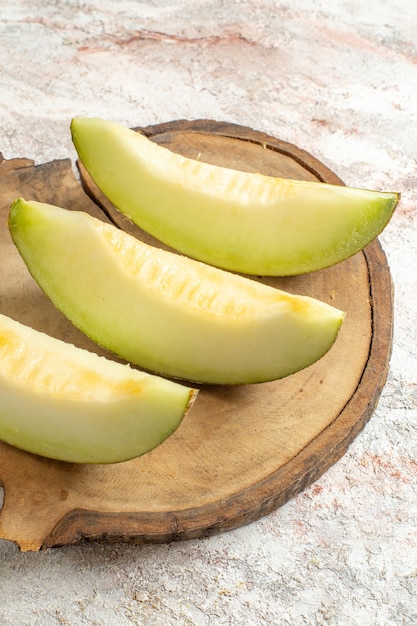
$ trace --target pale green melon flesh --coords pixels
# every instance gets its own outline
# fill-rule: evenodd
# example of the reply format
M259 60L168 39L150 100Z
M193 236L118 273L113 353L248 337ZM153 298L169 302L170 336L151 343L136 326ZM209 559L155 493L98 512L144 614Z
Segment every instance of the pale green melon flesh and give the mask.
M11 206L9 225L12 236L28 268L41 287L54 303L75 325L96 342L132 363L166 376L204 383L232 384L257 382L281 378L313 363L329 350L336 337L343 318L343 312L312 298L291 295L260 283L145 244L111 225L96 219L83 212L74 212L44 204L18 199Z
M0 439L20 449L62 461L81 463L114 463L137 457L156 447L176 430L198 392L184 386L134 369L127 365L109 360L42 333L0 314Z
M92 118L74 118L71 125L73 143L82 162L98 186L117 208L143 229L180 252L204 262L229 270L256 275L290 275L310 272L338 263L359 251L379 235L390 219L400 194L365 190L314 182L306 182L276 178L230 170L180 156L128 128L104 120Z

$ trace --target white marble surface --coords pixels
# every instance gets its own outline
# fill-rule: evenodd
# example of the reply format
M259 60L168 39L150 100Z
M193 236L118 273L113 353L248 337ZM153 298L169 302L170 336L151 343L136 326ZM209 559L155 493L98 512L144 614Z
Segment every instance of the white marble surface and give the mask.
M35 553L20 553L14 544L0 540L0 626L108 625L183 626L249 625L414 626L417 622L417 338L416 326L417 206L417 14L414 0L294 0L288 3L281 0L55 0L47 2L0 0L0 150L6 159L25 156L39 163L74 155L67 126L74 115L100 116L131 125L145 125L181 118L211 118L251 126L301 146L322 160L348 184L402 191L402 202L381 238L395 284L395 330L390 372L377 411L345 456L309 489L269 516L246 527L213 538L160 546L109 545L94 543Z

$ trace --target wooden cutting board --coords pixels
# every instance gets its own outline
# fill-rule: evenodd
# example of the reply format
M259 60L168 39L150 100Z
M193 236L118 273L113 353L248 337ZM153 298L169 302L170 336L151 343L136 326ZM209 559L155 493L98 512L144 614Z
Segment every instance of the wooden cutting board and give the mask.
M318 363L283 380L256 385L202 387L197 403L175 434L156 449L137 459L112 466L88 466L64 463L42 458L0 443L0 483L4 488L4 500L0 516L0 537L16 542L22 552L75 543L85 538L111 541L162 542L201 537L238 527L271 512L308 486L340 458L371 416L386 379L392 340L392 287L389 268L378 240L359 254L331 268L303 276L264 281L291 292L312 295L348 312L335 346ZM71 160L54 161L37 167L28 159L0 160L0 311L28 325L101 354L107 354L78 332L52 305L32 280L7 231L7 217L10 204L17 195L80 210L111 220L129 232L154 242L104 201L80 166L87 195L83 190ZM234 168L287 177L341 183L337 176L305 151L260 132L230 124L201 120L172 122L142 129L153 140L185 155Z

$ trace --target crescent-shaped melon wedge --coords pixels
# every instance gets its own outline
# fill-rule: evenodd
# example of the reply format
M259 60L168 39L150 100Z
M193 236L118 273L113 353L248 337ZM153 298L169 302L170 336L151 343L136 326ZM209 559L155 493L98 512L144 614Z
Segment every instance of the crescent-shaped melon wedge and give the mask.
M231 384L260 382L284 377L312 364L327 352L335 340L344 315L340 310L313 298L289 294L258 282L146 244L115 227L84 213L18 199L10 206L9 227L14 241L30 272L55 305L81 330L97 343L130 362L165 376L203 383Z
M18 448L50 458L75 463L116 463L142 455L160 444L176 430L197 395L197 391L159 377L139 371L125 364L116 362L47 335L0 314L0 439Z
M169 246L193 258L228 270L255 275L293 275L315 271L335 264L358 252L379 235L388 223L399 200L399 194L352 188L316 182L291 180L232 170L184 157L156 144L142 134L117 124L97 118L74 118L71 124L72 139L81 161L99 188L117 208L143 229Z

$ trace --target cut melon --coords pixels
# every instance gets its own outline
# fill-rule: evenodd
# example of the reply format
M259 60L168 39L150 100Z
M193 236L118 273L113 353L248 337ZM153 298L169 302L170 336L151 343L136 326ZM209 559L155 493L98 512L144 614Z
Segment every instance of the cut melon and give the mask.
M13 239L30 272L55 305L80 329L93 340L124 359L145 369L171 377L204 383L232 384L260 382L284 377L312 364L326 353L335 341L344 313L333 307L310 297L292 295L255 281L146 244L118 229L83 212L76 212L36 202L19 199L10 207L9 226Z
M116 463L142 455L160 444L177 429L195 398L197 391L184 386L134 369L127 365L115 362L42 333L0 314L0 440L24 450L54 459L77 463Z
M228 270L257 275L293 275L315 271L335 264L358 252L380 234L390 219L399 199L399 194L351 188L322 183L282 179L228 169L186 158L156 144L140 133L114 123L94 118L74 118L71 123L72 139L80 159L95 182L112 203L135 223L161 241L184 254L199 260Z

